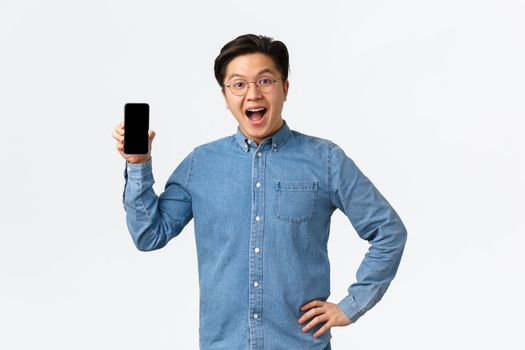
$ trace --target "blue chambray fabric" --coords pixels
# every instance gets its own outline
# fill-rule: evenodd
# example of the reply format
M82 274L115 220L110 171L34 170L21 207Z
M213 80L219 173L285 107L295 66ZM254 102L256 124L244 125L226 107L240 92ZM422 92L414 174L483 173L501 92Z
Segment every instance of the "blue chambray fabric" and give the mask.
M125 175L124 205L128 229L137 248L142 251L152 251L163 247L193 219L198 261L200 297L200 350L273 350L277 349L322 350L330 346L330 331L315 339L311 336L322 324L303 334L297 320L302 314L300 307L312 299L327 300L330 295L330 266L327 251L331 216L337 208L346 215L360 237L371 244L356 274L356 281L349 286L348 295L336 303L350 320L355 322L381 299L397 271L408 234L397 213L369 180L339 146L328 140L303 134L290 129L285 120L281 129L258 145L244 135L238 127L235 134L196 147L178 166L168 180L164 192L157 196L153 190L152 161L142 164L127 164ZM349 283L354 272L348 270Z

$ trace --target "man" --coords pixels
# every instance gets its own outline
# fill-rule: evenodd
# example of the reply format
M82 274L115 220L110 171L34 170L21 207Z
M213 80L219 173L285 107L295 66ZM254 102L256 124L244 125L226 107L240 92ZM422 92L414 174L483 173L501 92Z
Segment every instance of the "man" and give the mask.
M117 149L127 161L126 180L124 199L128 227L138 250L149 251L161 248L181 232L190 219L194 218L199 274L200 300L200 348L204 350L309 349L319 350L330 349L330 327L350 325L379 301L396 273L406 241L406 230L395 211L340 147L328 140L305 135L290 129L282 117L282 109L288 93L288 51L283 43L264 36L243 35L226 44L215 61L215 73L227 106L239 124L235 134L197 147L183 160L170 177L162 194L158 197L153 190L151 143L156 133L149 131L150 146L148 155L129 155L123 153L124 124L120 123L112 134L117 140ZM368 240L371 246L357 272L357 281L348 288L348 295L336 304L327 301L330 294L329 262L327 248L331 215L337 208L345 213L361 238Z

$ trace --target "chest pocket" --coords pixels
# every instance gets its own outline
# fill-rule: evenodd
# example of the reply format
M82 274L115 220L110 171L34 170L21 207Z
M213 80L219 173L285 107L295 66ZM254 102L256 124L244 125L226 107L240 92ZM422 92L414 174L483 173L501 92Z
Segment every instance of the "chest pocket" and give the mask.
M276 181L275 185L277 204L277 218L281 220L293 223L299 223L307 221L313 216L317 200L318 188L318 181Z

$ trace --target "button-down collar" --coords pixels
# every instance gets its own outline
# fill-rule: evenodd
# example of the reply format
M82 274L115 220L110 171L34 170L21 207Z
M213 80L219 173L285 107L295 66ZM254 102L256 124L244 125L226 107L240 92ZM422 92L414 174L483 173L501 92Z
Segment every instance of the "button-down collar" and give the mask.
M291 131L285 120L283 120L283 124L281 128L271 136L261 141L261 144L270 140L272 144L272 150L277 151L281 145L287 141L291 135ZM243 151L248 152L251 147L257 148L258 147L257 143L253 140L244 135L238 125L236 135L236 140L239 145Z

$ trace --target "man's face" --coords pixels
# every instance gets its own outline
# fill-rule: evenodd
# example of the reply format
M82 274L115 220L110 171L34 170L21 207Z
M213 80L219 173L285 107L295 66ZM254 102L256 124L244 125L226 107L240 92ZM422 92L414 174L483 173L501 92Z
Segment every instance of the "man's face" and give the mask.
M289 83L281 80L282 77L271 58L265 54L257 53L238 56L231 61L227 66L224 84L225 86L223 93L227 106L238 122L241 130L244 135L251 138L259 144L262 140L276 132L283 124L281 112L282 113L283 105L287 95ZM261 92L259 88L254 84L248 84L248 89L244 95L240 96L234 95L228 86L234 80L241 79L249 83L257 81L261 81L262 78L267 78L271 80L277 80L274 84L273 89L268 92Z

